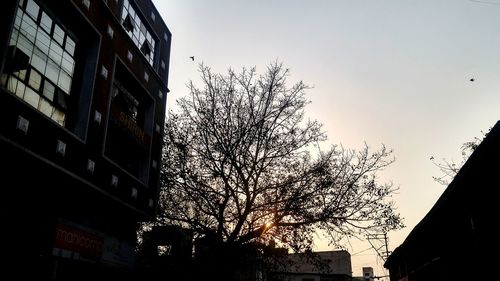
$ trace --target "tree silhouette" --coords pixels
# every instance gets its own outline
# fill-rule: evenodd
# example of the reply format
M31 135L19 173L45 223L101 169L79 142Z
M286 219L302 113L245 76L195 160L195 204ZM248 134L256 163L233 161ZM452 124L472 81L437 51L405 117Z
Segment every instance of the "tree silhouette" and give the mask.
M470 156L488 134L491 129L490 127L487 132L481 131L482 138L476 137L475 136L473 140L463 143L461 147L461 153L462 159L459 164L454 161L443 158L438 162L434 157L429 158L435 166L439 168L441 175L437 176L432 176L433 179L440 184L446 186L452 181L465 162L467 161Z
M178 100L178 111L170 112L166 126L162 166L159 222L192 229L197 237L212 237L218 245L244 245L252 242L265 243L272 241L278 246L301 252L311 249L315 230L324 230L332 244L338 245L345 237L363 237L370 233L382 233L402 227L401 219L390 198L396 189L390 184L377 182L377 173L393 162L392 152L383 146L372 153L367 145L359 152L335 145L326 150L320 147L326 140L326 135L318 121L306 120L304 110L308 102L304 95L309 87L301 81L290 86L286 85L289 72L281 63L271 63L263 75L258 75L255 68L244 68L238 73L230 69L225 75L214 73L209 67L199 65L203 85L200 89L191 81L188 85L190 95Z

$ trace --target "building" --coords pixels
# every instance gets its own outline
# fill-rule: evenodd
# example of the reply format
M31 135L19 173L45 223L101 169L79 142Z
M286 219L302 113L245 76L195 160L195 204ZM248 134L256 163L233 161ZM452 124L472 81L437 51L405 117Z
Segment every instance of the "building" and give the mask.
M315 252L311 255L303 254L287 254L282 261L278 263L275 267L269 274L270 280L283 281L347 281L352 279L352 270L350 253L344 250L337 251L329 251Z
M5 280L4 275L17 280L35 276L34 280L81 280L126 279L131 277L134 270L134 252L137 222L150 220L154 216L158 197L162 137L168 87L169 58L171 33L150 0L4 0L0 5L0 185L1 251L0 279Z
M193 231L176 226L170 225L164 225L162 226L152 226L150 230L144 232L142 236L142 242L137 259L137 268L141 280L157 280L164 279L167 275L169 279L181 281L188 280L193 280L194 273L193 258Z
M475 150L431 209L426 215L413 229L402 244L394 250L387 260L384 266L390 270L390 281L403 280L417 281L422 280L430 281L435 280L491 280L491 270L497 258L491 258L492 249L496 249L497 244L495 223L498 219L496 208L497 201L495 195L499 186L498 173L500 165L500 123L497 123L491 130L482 142Z
M363 277L363 278L365 281L369 281L374 279L374 272L372 267L362 267Z
M359 281L368 281L378 279L383 277L378 277L374 275L374 272L373 267L362 267L362 275L353 277L352 280Z

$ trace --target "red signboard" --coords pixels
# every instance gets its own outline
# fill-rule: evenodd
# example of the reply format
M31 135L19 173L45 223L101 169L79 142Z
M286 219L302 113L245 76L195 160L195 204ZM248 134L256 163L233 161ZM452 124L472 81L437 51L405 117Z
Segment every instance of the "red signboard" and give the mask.
M56 233L55 237L54 248L58 248L78 253L80 256L91 259L99 259L101 255L102 251L103 243L103 237L98 236L89 232L67 225L63 224L59 224L56 229Z

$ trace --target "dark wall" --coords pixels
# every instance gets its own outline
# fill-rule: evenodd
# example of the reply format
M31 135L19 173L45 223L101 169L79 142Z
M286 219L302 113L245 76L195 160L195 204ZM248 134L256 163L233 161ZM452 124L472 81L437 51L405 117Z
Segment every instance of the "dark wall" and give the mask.
M500 168L500 123L497 123L479 146L470 157L430 211L424 218L412 231L403 244L399 246L389 258L385 265L390 270L391 280L398 280L406 275L411 280L481 280L489 275L488 267L493 264L490 258L490 249L496 242L495 232L496 228L494 223L497 219L495 208L496 204L496 190L499 186L498 175Z
M105 277L107 271L100 264L88 267L79 261L53 256L52 249L54 242L54 230L58 221L64 220L99 233L106 237L112 237L133 246L136 238L136 227L138 222L152 219L155 214L159 184L159 170L161 158L161 146L166 102L170 45L170 32L150 1L138 0L139 6L157 37L157 56L155 64L151 66L123 29L119 17L121 13L121 1L88 1L89 7L85 7L85 1L35 0L38 4L57 18L58 22L77 37L76 62L71 97L73 106L69 112L66 126L61 126L7 90L4 86L0 86L0 185L2 192L0 196L0 239L2 243L1 259L4 265L0 271L0 279L11 274L20 278L29 275L36 276L36 280L50 280L54 270L61 274L75 270L82 272L81 278L95 276ZM111 95L117 62L121 62L129 75L133 79L151 105L148 124L143 127L151 136L147 144L143 169L147 172L145 178L135 175L108 156L105 149L109 125ZM0 72L5 73L6 54L18 0L3 0L0 12ZM27 131L19 130L18 125L20 120L28 120ZM153 25L146 16L154 11L157 15ZM62 143L66 146L63 153L56 148ZM121 151L125 156L128 152L126 146ZM111 184L114 177L118 179L117 185ZM132 60L127 59L130 52L133 56ZM107 145L119 143L119 139ZM60 261L58 270L55 261ZM163 60L165 67L160 67Z

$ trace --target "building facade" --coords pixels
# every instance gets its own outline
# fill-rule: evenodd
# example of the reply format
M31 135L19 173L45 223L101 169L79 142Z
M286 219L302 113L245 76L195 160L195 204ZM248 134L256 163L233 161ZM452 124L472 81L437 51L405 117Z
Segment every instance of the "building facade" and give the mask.
M495 267L496 259L491 257L491 249L496 249L497 239L495 223L498 219L498 214L496 210L496 192L499 186L498 173L500 169L500 123L497 123L475 150L431 209L426 215L413 229L402 244L396 248L387 260L384 266L389 269L391 281L475 280L487 280L492 279L490 269Z
M368 281L373 280L374 278L374 272L373 267L362 267L363 279L363 280Z
M132 278L135 266L134 255L137 223L154 218L158 198L162 137L168 89L168 80L171 33L150 0L4 0L0 5L0 181L1 255L0 276L35 276L37 280L83 280L110 277Z
M327 251L315 252L311 255L301 254L288 254L283 257L284 258L269 274L269 280L276 281L350 281L352 278L352 272L351 257L350 253L344 250L340 250L338 251Z
M166 225L154 226L149 230L144 232L142 236L142 242L137 259L137 269L142 280L155 280L167 276L170 280L183 281L197 280L193 278L195 269L193 262L193 238L194 236L193 231L176 226Z

